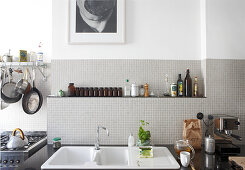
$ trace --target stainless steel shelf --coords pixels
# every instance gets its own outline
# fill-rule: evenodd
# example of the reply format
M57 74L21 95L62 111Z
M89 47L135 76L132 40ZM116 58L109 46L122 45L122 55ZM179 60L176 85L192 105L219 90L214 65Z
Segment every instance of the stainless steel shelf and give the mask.
M0 67L8 66L13 67L17 67L21 66L26 67L24 66L29 67L34 66L46 68L47 66L48 65L43 62L0 62Z
M82 98L92 98L90 99L95 98L115 98L130 99L204 99L208 97L176 97L164 96L156 97L158 96L150 97L66 97L68 96L63 97L50 95L46 97L51 98L73 98L71 99L75 98L73 99Z
M45 72L42 70L47 68L47 64L46 64L43 62L0 62L0 68L11 67L32 67L37 68L37 69L41 74L43 76L43 80L45 81L47 80L47 76L43 73Z

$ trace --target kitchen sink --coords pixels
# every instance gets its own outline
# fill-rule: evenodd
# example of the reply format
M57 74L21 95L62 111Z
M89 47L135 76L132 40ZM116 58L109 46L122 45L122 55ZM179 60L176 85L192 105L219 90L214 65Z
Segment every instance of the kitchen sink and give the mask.
M64 146L51 156L41 167L41 169L101 169L178 169L180 166L166 147L153 147L154 157L152 158L139 158L139 151L137 147L100 147L100 150L95 150L94 147L74 146Z

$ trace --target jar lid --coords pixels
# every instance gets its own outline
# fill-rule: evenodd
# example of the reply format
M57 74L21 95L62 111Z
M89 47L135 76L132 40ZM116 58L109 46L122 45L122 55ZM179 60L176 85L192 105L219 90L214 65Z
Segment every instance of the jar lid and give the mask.
M74 83L69 83L69 85L74 85Z
M59 137L55 137L57 138L53 138L53 141L60 141L62 139Z

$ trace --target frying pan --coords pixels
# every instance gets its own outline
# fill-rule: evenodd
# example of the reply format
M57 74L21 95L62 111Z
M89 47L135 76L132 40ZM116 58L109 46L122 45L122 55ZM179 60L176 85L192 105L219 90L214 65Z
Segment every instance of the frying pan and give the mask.
M27 93L24 96L22 100L22 106L25 113L30 114L34 114L39 111L42 105L43 101L43 97L41 93L35 86L35 81L34 83L35 77L35 71L33 68L33 81L32 79L33 83L33 86L31 90Z
M19 101L21 99L22 95L17 93L15 90L16 83L14 81L13 83L12 73L13 71L10 67L9 72L9 82L7 82L2 86L1 91L1 98L7 103L15 103Z

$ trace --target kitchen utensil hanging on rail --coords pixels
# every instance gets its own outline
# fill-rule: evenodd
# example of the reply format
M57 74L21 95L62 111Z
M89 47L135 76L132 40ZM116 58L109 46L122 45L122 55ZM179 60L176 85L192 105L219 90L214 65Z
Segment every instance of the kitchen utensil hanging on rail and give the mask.
M8 83L7 80L3 85L1 89L1 98L7 103L15 103L19 101L21 99L22 95L17 93L15 90L16 83L13 81L13 77L12 76L13 71L10 67L9 69L9 79Z
M28 74L29 72L27 68L26 68L22 79L17 82L15 88L16 92L20 94L24 94L30 91L31 87L30 83L28 81Z
M26 93L23 98L22 101L22 106L24 111L28 114L34 114L39 111L41 107L43 102L43 98L41 93L35 86L35 71L33 67L32 70L32 80L33 86L31 90L29 91L31 92Z
M1 74L0 83L0 87L2 90L2 86L5 79L6 74L6 70L5 69L1 69ZM0 94L0 110L2 110L8 107L8 103L4 102L1 97L1 92Z

